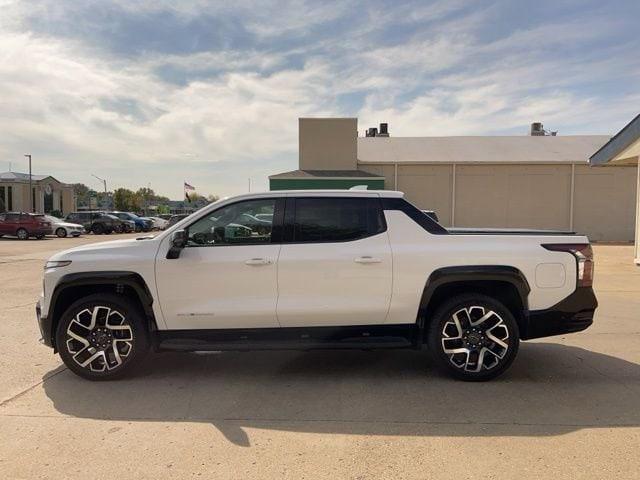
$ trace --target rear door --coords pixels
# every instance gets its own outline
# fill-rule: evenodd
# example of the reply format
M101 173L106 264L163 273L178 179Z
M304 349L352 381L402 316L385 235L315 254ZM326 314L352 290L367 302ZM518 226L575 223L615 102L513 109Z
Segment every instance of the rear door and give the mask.
M392 257L380 200L378 196L346 197L322 197L302 196L288 198L285 210L285 238L278 262L278 294L277 314L279 323L283 327L368 325L384 323L390 303L392 274Z

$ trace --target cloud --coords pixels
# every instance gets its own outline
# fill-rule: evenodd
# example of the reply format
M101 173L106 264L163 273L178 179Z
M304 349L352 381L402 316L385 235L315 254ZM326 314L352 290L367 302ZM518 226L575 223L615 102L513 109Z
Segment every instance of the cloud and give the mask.
M199 190L224 195L246 190L248 176L257 188L266 188L266 175L297 167L297 118L301 116L359 116L361 129L388 120L393 135L525 134L528 123L539 120L562 133L612 133L638 112L640 60L633 21L640 13L636 3L610 8L566 2L515 5L501 0L479 3L460 0L425 2L239 2L93 0L80 3L63 0L24 2L0 1L0 132L0 160L18 162L24 153L32 153L38 173L52 173L67 181L91 182L91 172L108 178L111 185L137 188L148 183L161 192L179 198L183 178L198 184Z

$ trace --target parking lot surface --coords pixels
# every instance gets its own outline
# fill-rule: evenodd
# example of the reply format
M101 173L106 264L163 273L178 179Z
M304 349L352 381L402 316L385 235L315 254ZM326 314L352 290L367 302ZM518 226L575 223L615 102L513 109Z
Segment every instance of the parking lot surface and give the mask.
M456 382L433 371L426 353L410 351L333 351L150 355L137 376L114 382L87 382L70 373L51 350L39 344L34 309L45 259L55 252L79 244L136 236L130 235L20 241L0 238L0 478L120 479L129 478L333 478L640 478L640 270L634 265L632 246L596 246L596 291L600 304L594 326L584 332L523 343L513 367L499 380L479 384Z

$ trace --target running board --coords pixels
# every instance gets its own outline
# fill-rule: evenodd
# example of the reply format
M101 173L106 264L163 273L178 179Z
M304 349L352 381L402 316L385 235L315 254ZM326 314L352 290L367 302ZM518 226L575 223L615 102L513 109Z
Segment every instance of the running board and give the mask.
M220 351L229 350L240 351L263 350L303 350L326 349L376 349L409 348L414 347L417 329L415 324L410 325L390 325L334 327L246 329L210 330L167 330L155 332L155 345L158 350L169 351Z

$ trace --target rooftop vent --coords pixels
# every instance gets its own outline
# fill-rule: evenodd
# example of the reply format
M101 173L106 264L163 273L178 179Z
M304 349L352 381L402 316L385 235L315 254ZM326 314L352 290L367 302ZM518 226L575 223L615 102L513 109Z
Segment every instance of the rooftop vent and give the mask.
M557 131L550 131L546 130L543 128L543 124L540 122L535 122L531 124L530 133L531 136L555 136L557 135Z
M365 131L365 136L368 137L389 137L388 127L388 123L380 123L379 128L373 127L370 128Z

